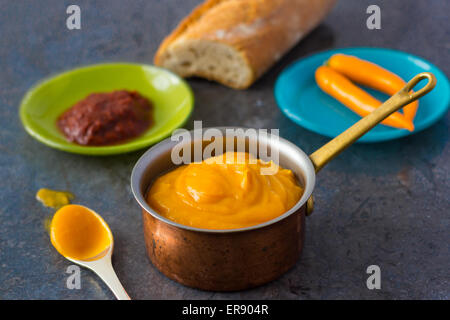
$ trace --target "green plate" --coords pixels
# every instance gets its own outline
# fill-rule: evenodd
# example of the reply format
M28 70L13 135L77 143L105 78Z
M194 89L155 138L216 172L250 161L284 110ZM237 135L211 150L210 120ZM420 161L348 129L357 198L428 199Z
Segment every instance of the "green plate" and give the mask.
M72 70L42 81L28 91L21 103L20 110L20 118L27 132L37 140L51 147L68 152L91 155L106 155L124 153L143 148L153 144L167 137L177 128L183 125L189 116L193 108L194 99L190 87L180 78L167 70L148 65L115 63L113 64L100 64ZM56 125L57 118L67 109L91 93L98 92L108 92L121 89L135 90L153 102L154 108L154 123L148 130L138 137L121 144L106 146L83 146L67 141Z

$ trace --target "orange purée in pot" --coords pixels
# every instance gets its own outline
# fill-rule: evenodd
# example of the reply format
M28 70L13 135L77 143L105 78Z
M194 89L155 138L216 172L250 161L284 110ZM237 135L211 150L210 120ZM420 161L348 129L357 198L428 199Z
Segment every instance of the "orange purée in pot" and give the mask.
M199 163L193 163L181 166L158 178L151 187L147 195L147 201L151 207L163 216L180 224L198 228L211 229L232 229L253 226L273 219L283 214L295 205L301 197L303 190L298 184L292 171L277 166L273 163L267 163L255 158L247 153L240 153L241 159L246 161L236 161L239 153L230 152L223 155L207 159ZM270 167L271 165L278 169L274 175L261 175L261 169Z
M53 217L50 228L51 238L51 242L60 254L67 258L71 258L77 260L88 260L100 254L112 244L112 236L106 224L102 218L84 206L76 205L66 205L57 211Z

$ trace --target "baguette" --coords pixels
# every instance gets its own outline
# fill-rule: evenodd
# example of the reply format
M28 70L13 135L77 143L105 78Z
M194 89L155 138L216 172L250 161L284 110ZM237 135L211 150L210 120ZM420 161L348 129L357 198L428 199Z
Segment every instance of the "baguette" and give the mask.
M334 5L335 0L207 0L192 11L161 44L154 58L154 64L169 69L183 77L198 76L219 82L227 86L237 89L244 89L248 87L267 70L312 29L317 26Z

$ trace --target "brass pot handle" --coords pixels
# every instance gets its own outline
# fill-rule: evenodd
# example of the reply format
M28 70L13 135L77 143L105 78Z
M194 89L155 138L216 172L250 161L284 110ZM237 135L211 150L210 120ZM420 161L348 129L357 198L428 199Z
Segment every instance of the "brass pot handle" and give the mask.
M416 100L431 91L436 86L436 78L431 72L424 72L417 75L413 78L399 91L382 104L382 105L336 137L310 155L310 158L314 165L316 173L326 165L330 161L358 139L391 114L402 108L404 106ZM418 83L424 79L428 80L427 84L421 89L416 92L411 91Z

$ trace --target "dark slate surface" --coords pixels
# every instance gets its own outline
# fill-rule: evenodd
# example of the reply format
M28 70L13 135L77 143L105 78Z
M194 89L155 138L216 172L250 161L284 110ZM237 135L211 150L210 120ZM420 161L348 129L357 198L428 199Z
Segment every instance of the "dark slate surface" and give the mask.
M322 171L318 177L315 212L307 221L306 244L302 258L293 269L276 281L255 289L233 293L213 293L190 289L167 279L151 265L145 254L139 209L130 192L129 178L132 167L143 151L117 156L96 158L69 154L51 149L37 142L25 133L19 121L18 108L21 98L30 86L44 77L78 66L108 61L131 61L149 63L160 41L199 0L133 1L14 1L0 0L0 180L2 184L0 198L0 299L111 299L115 298L98 277L88 270L82 270L82 289L67 290L65 269L72 263L64 260L51 246L43 223L52 213L34 200L35 192L41 187L70 190L77 195L76 203L84 204L101 213L112 228L116 241L114 265L119 277L133 298L144 299L188 298L201 299L299 299L326 298L401 299L405 298L450 299L449 209L450 153L448 122L449 115L425 131L396 141L376 144L354 145ZM275 104L272 89L276 77L284 67L293 61L323 49L352 46L381 46L407 51L430 60L449 74L450 44L448 17L450 1L341 1L326 21L288 54L248 91L236 91L198 79L190 80L196 97L195 111L187 127L195 120L203 120L205 126L235 125L262 128L280 128L281 136L292 141L309 153L324 144L328 139L300 128L283 116ZM70 31L65 28L66 8L71 3L80 4L82 12L82 31ZM379 2L382 9L382 30L370 31L365 27L367 5ZM380 265L382 274L382 289L371 291L366 288L366 267L372 264Z

